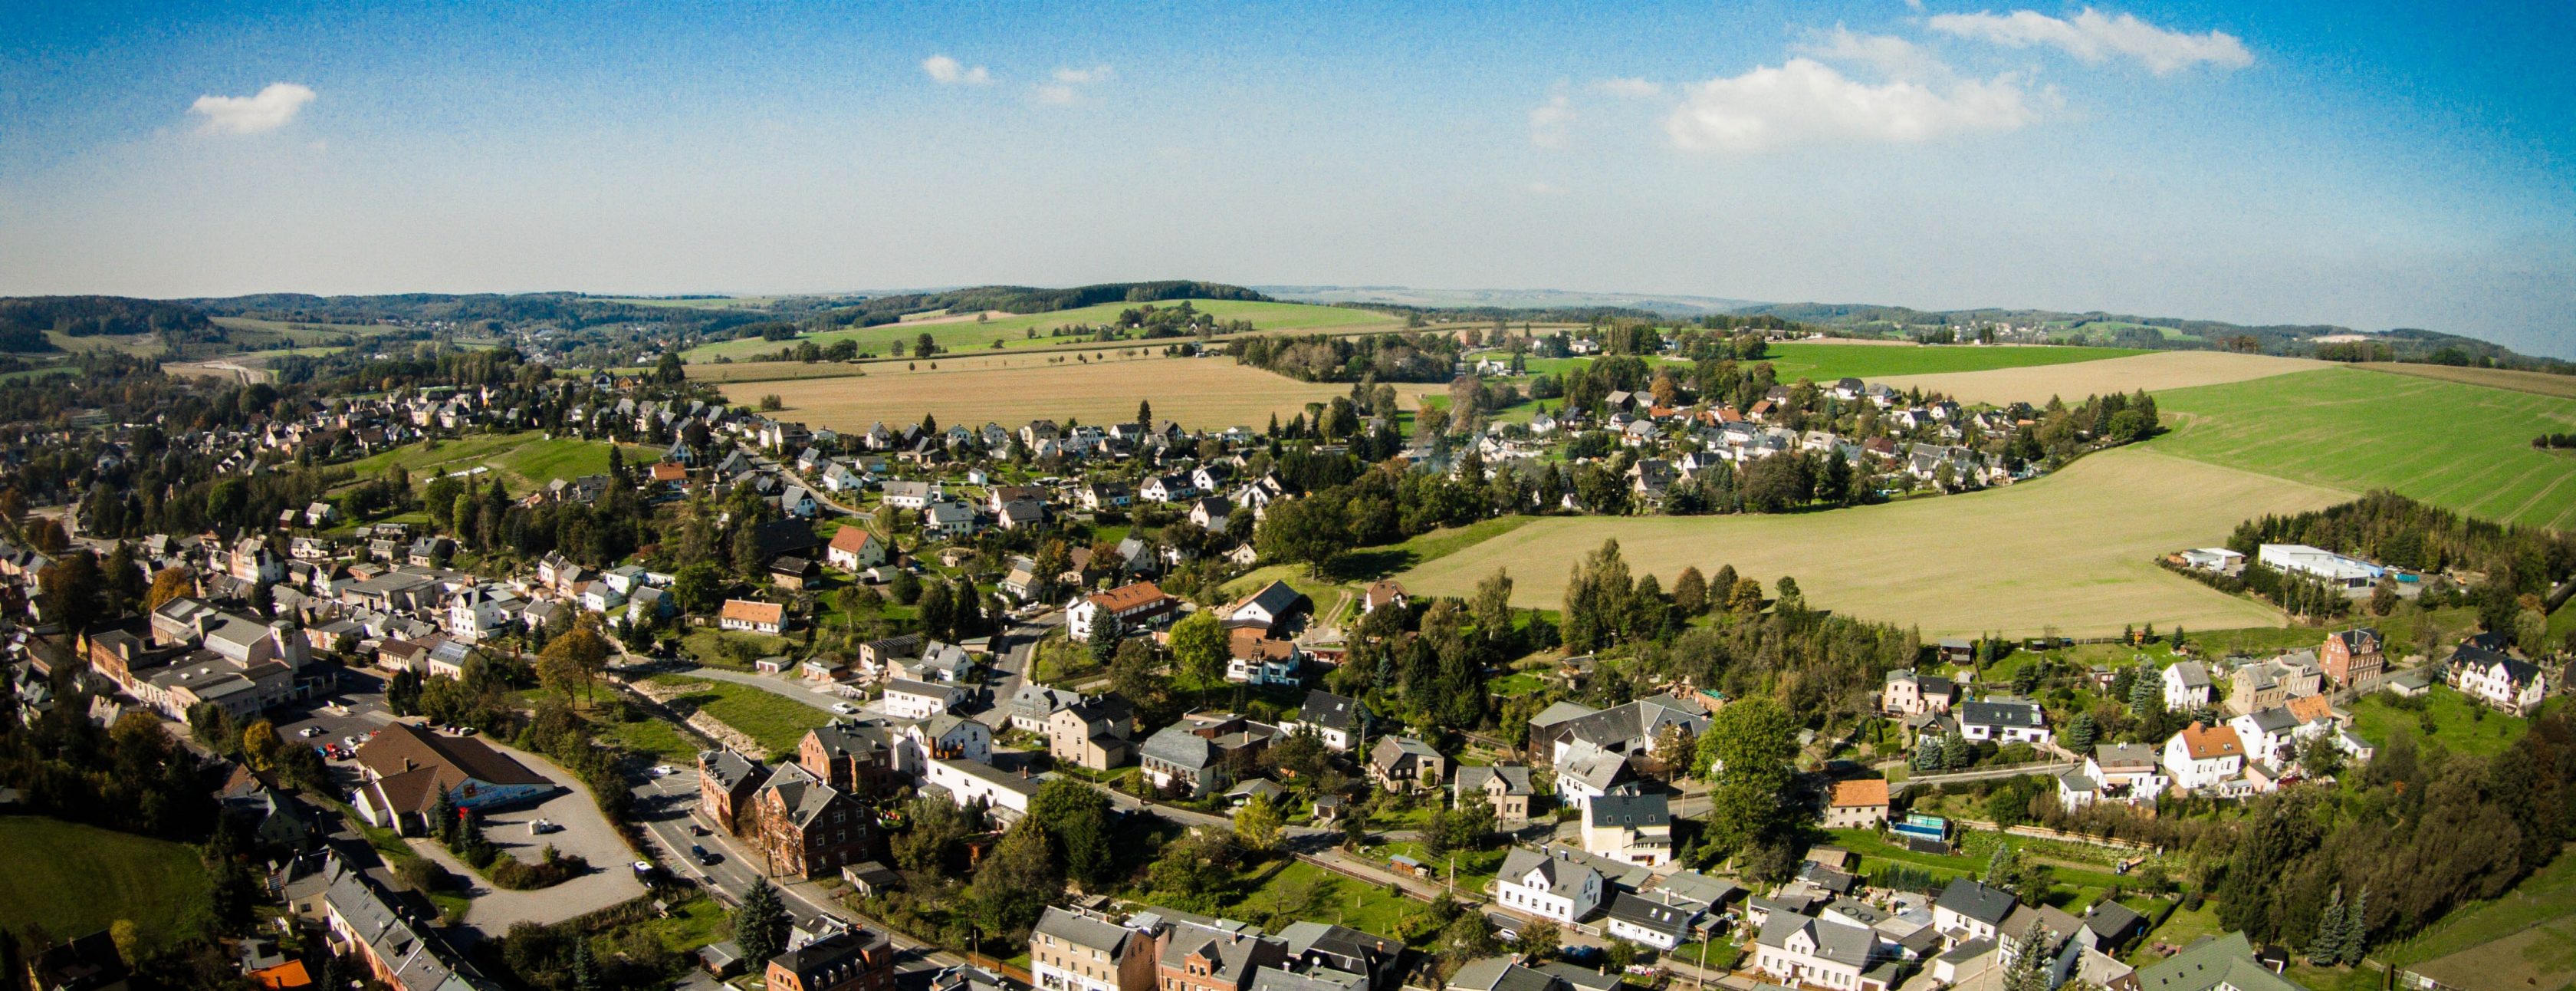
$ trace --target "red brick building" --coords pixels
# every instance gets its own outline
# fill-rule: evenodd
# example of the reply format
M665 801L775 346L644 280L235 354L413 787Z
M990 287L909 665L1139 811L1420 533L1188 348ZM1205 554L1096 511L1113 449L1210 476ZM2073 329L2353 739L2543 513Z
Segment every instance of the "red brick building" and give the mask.
M893 991L895 947L884 933L866 927L830 934L771 958L765 964L765 983L769 991Z
M2385 667L2382 638L2376 629L2360 628L2329 633L2320 652L2320 667L2335 685L2359 693L2366 693L2376 689L2384 675Z

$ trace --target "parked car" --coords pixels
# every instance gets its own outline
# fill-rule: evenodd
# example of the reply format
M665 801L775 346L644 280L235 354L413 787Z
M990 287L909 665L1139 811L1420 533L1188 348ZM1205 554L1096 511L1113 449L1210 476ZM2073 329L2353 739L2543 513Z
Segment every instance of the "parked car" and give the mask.
M844 715L856 715L859 711L858 707L846 702L840 702L832 704L832 709L837 713Z
M546 819L538 818L530 821L529 826L532 835L543 835L561 831L563 827Z
M320 726L308 726L299 731L299 736L305 738L309 738L321 735L324 731Z
M702 865L711 865L717 862L717 857L708 851L701 845L693 844L690 849L691 855Z
M692 836L705 836L710 835L710 831L704 826L696 823L692 823L689 828Z

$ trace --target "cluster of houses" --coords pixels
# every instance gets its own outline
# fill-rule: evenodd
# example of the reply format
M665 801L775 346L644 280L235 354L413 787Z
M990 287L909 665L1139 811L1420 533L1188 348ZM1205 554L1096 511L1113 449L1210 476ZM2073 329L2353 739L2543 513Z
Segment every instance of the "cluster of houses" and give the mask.
M1971 700L1968 687L1950 677L1909 668L1887 674L1879 702L1881 712L1902 720L1918 742L1956 734L1968 740L2032 744L2077 762L2058 781L2059 800L2070 810L2106 800L2150 807L2168 793L2196 793L2236 798L2271 791L2305 776L2301 750L2320 738L2352 763L2368 762L2376 749L2352 731L2352 714L2337 702L2380 691L2417 696L2438 678L2474 701L2520 716L2534 710L2555 687L2552 671L2504 652L2501 638L2486 633L2456 647L2447 660L2391 675L2379 630L2356 628L2329 632L2317 648L2237 661L2221 675L2199 660L2177 660L2157 673L2163 705L2170 711L2203 715L2159 746L2131 743L2095 745L2089 753L2070 753L2056 746L2044 712L2032 701L2000 695ZM2096 679L2107 685L2107 668Z
M1034 986L1045 991L1392 991L1403 983L1399 965L1405 947L1394 940L1338 925L1312 921L1294 921L1273 936L1247 923L1158 908L1120 918L1103 912L1049 907L1030 936L1030 973Z
M1798 877L1764 897L1752 897L1745 906L1746 921L1759 930L1745 958L1750 967L1786 985L1830 988L1839 991L1885 991L1921 974L1942 988L2002 988L2004 978L2032 946L2043 954L2050 987L2079 979L2091 986L2118 987L2134 970L2115 955L2147 931L2148 919L2112 901L2099 902L2080 916L2050 906L2025 906L2009 891L1961 877L1933 896L1911 892L1864 892L1857 879L1842 870L1849 854L1833 848L1818 848L1801 867Z

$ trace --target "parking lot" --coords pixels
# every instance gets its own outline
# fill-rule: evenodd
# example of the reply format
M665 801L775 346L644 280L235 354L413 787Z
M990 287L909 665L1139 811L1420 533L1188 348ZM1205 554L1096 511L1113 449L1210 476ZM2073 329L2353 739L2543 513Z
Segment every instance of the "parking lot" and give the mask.
M473 903L463 922L496 939L516 922L554 923L642 895L646 888L629 866L637 857L569 772L535 755L498 746L494 747L530 769L554 782L559 790L541 802L491 810L483 816L484 834L505 854L531 863L539 861L546 846L584 858L592 868L588 873L552 887L531 891L512 891L493 888L433 842L414 839L413 846L457 874L474 880ZM543 818L562 828L542 835L531 832L529 822Z

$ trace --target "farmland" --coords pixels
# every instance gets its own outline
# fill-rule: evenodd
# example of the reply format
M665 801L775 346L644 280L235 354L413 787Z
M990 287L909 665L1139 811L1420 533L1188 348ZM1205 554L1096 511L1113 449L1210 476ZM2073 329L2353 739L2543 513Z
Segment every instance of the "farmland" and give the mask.
M2051 625L2070 635L2111 632L2133 622L2218 628L2279 624L2278 612L2162 572L2151 559L2176 548L2218 542L2247 514L2315 509L2349 498L2348 493L2130 448L2088 456L2056 474L2009 488L1811 514L1633 518L1571 517L1542 519L1414 569L1401 577L1417 594L1466 596L1485 575L1508 566L1516 579L1515 604L1547 608L1559 606L1569 568L1580 555L1617 538L1633 572L1670 578L1692 564L1709 573L1725 563L1768 583L1794 575L1810 603L1868 619L1920 625L1927 637L1993 630L2036 633Z
M1348 386L1302 382L1221 359L1149 359L1119 362L1037 364L1013 368L932 369L906 370L900 365L878 364L864 377L727 385L727 400L742 404L770 394L780 395L790 417L818 426L865 430L871 423L910 424L928 413L944 424L996 422L1015 426L1036 418L1078 418L1082 423L1101 424L1133 419L1139 399L1151 400L1154 414L1192 428L1261 427L1274 412L1282 419L1303 412L1305 404L1348 394Z
M20 816L0 818L0 848L11 851L11 869L0 872L0 929L18 933L38 924L61 940L84 936L120 919L131 920L148 941L164 942L203 923L210 895L208 879L195 850L179 844L45 818Z
M2534 434L2576 430L2576 400L2416 377L2332 367L2274 379L2176 391L2159 396L2160 409L2175 421L2172 432L2150 444L2168 454L2348 491L2388 488L2420 500L2494 521L2565 527L2576 523L2576 460L2528 446Z
M1793 382L1803 378L1826 383L1848 376L1874 381L1894 376L1951 373L2051 366L2134 356L2150 353L2131 349L2046 345L2020 346L1937 346L1842 343L1787 342L1769 346L1765 359L1773 364L1778 381Z
M2368 363L2354 367L2380 372L2413 376L2565 398L2576 399L2576 376L2529 371L2405 363Z
M798 338L826 346L841 340L855 341L861 350L882 355L927 333L942 347L961 352L990 349L997 340L1007 349L1078 343L1078 338L1050 338L1050 330L1073 325L1104 325L1116 320L1121 312L1148 304L1121 302L1049 313L995 317L985 320L926 320L822 332ZM1387 314L1367 310L1288 303L1190 299L1191 306L1220 320L1248 320L1260 331L1292 331L1373 327L1395 329L1401 322ZM684 355L689 362L705 362L720 356L735 358L774 352L794 344L754 338L703 345ZM1158 308L1176 307L1181 300L1151 303Z
M1965 403L2003 404L2016 401L2040 403L2054 396L2074 401L2086 396L2143 389L2160 394L2173 389L2237 382L2330 367L2329 363L2305 359L2268 357L2211 351L2118 352L2113 349L2082 349L2126 355L2081 363L1903 375L1872 379L1898 389L1920 388L1928 392L1939 392Z

